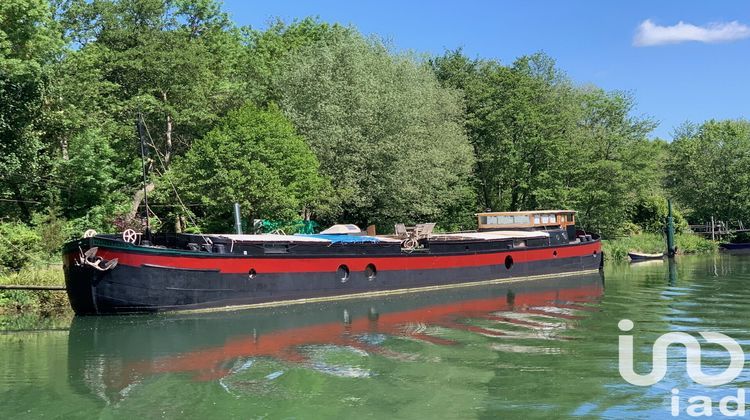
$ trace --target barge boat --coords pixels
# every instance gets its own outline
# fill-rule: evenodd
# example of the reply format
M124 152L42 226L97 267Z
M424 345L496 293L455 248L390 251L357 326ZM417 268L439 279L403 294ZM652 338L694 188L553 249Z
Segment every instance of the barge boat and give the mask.
M574 210L544 210L522 212L490 212L477 214L479 228L473 232L433 233L434 224L417 225L412 230L397 224L395 235L367 236L351 225L340 225L316 235L156 234L148 240L130 230L119 235L90 232L83 238L69 242L63 247L63 267L70 304L77 315L89 315L192 310L196 311L280 305L406 293L564 276L597 271L603 262L599 237L576 230Z

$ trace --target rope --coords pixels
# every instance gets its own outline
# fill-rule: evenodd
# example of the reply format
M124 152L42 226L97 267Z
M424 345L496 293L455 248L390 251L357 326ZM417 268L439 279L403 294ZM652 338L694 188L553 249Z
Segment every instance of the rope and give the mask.
M186 215L190 221L194 226L198 227L198 225L192 217L190 211L184 203L179 195L175 186L167 176L167 179L173 190L177 199L180 204L181 208L185 211ZM160 165L165 173L167 172L167 168L162 159L160 151L156 147L147 125L145 121L142 120L142 123L145 129L147 135L159 161ZM199 231L198 235L199 234L203 239L207 243L213 243Z

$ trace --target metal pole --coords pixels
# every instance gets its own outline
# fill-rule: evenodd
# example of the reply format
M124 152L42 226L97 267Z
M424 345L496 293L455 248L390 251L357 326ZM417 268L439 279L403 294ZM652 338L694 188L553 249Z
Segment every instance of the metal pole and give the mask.
M240 212L240 207L239 203L234 203L234 213L235 223L236 233L239 235L243 234L242 233L241 221Z
M146 147L144 138L144 134L143 119L141 112L139 110L138 117L138 131L140 140L141 150L143 185L144 201L146 212L146 236L147 240L151 241L151 236L149 218L149 210L147 194L147 169L145 157L146 151Z
M711 235L712 241L715 241L715 227L714 216L712 216L711 219Z
M672 205L671 200L668 200L668 206L667 229L667 253L669 258L673 258L675 254L674 231L674 222L672 210Z

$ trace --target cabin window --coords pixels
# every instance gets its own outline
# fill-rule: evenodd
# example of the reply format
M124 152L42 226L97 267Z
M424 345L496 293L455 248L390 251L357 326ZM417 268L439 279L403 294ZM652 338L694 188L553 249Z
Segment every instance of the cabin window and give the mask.
M486 216L479 216L479 223L480 225L484 225L488 224L488 217Z
M514 216L514 223L517 224L529 224L530 220L530 217L527 215L518 215Z
M502 225L509 225L514 223L513 216L497 216L497 223L495 224Z
M534 214L534 224L540 224L540 215L536 214L535 216Z
M572 214L568 214L567 217L567 221L569 222L573 222L574 220L574 215Z
M548 224L550 222L549 215L545 214L546 215L542 215L541 222L542 220L542 224Z

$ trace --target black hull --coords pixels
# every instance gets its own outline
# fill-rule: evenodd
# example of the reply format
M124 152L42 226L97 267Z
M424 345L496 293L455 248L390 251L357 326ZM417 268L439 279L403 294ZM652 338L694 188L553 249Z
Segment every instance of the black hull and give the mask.
M722 243L721 242L720 247L721 248L728 251L746 251L750 252L750 243Z

